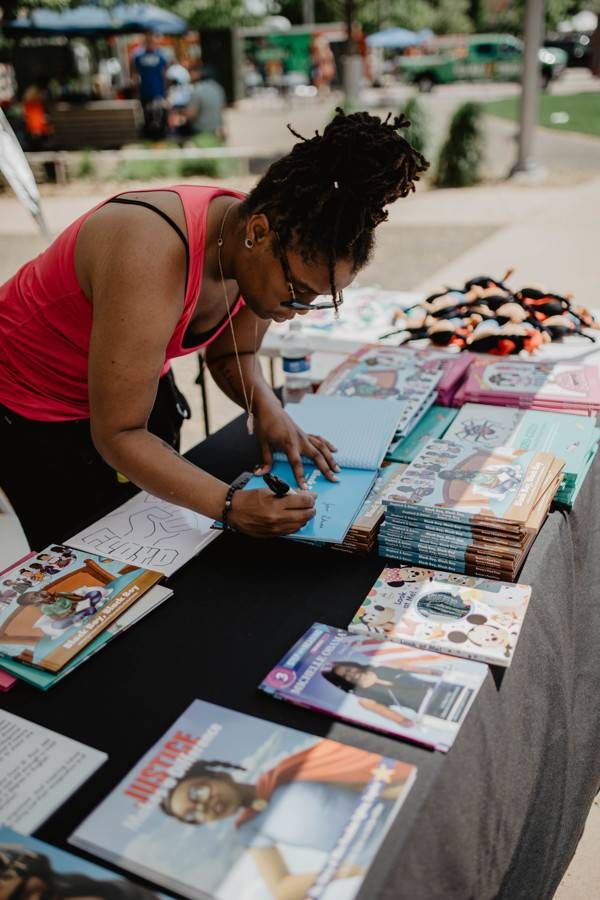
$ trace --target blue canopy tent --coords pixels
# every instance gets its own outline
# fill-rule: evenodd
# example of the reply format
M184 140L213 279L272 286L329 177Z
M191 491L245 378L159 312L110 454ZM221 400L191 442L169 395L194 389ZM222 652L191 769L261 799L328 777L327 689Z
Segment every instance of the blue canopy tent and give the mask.
M397 27L385 29L379 32L372 34L367 37L367 45L371 48L395 49L399 50L413 46L418 46L433 36L433 32L429 29L423 29L418 32L411 31L406 29Z
M182 18L162 8L146 3L134 3L130 4L119 4L112 9L112 16L116 29L122 33L131 33L151 31L167 35L180 35L185 33L188 29L187 23Z
M149 30L168 35L184 34L188 29L187 23L179 17L161 8L145 3L120 4L111 10L89 4L60 11L45 9L33 9L28 17L14 20L6 24L6 32L12 36L40 36L63 35L69 37L99 37L105 35L143 32Z
M41 8L32 10L27 18L19 18L7 24L6 29L8 33L13 35L44 36L60 35L71 36L97 36L114 33L115 29L110 12L103 8L92 5L83 5L75 8L58 11Z

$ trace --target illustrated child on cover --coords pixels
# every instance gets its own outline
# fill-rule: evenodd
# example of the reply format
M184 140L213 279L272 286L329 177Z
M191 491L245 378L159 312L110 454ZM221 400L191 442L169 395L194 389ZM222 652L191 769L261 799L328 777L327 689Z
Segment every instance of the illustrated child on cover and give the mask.
M316 871L291 873L278 844L331 853L356 808L359 795L370 781L374 769L381 760L380 756L324 739L307 748L284 758L264 771L254 783L244 781L244 767L220 760L201 760L192 764L163 801L162 811L188 825L210 827L211 823L231 819L237 838L247 847L262 880L274 897L285 896L286 900L301 900L306 897L317 875ZM389 813L404 787L409 767L399 761L390 775L390 783L379 796ZM337 869L336 880L362 874L364 868L360 864L342 865Z
M29 591L21 595L17 601L20 606L34 605L40 609L42 616L36 623L36 627L52 637L58 636L66 629L82 622L85 618L95 614L105 603L113 592L109 589L92 586L82 586L73 592L61 592L53 593L47 590Z

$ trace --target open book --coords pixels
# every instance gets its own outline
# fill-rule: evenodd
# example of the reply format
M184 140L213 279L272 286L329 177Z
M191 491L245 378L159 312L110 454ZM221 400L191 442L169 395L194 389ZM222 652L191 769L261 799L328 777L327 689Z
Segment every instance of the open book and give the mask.
M296 424L308 434L317 434L327 439L337 448L336 459L341 467L368 469L378 469L395 434L402 411L399 404L374 402L370 399L314 395L306 395L299 404L288 404L286 411ZM285 459L284 455L277 453L276 458Z

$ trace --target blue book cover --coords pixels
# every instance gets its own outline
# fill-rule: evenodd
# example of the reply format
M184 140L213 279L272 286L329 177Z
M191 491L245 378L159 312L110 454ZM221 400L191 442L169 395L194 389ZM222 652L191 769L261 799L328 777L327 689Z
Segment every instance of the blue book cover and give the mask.
M487 674L486 665L387 641L375 636L353 635L344 630L315 622L259 685L261 689L281 699L317 710L360 726L384 732L446 751L450 749L473 701Z
M337 449L336 460L341 467L377 469L381 463L396 431L401 413L400 408L395 405L374 403L367 399L315 395L309 394L304 397L300 403L287 405L286 412L300 428L308 434L316 434L328 439ZM274 458L284 460L285 454L277 452Z
M403 438L388 455L388 459L398 462L411 463L429 440L443 437L459 410L437 405L433 405L410 432L407 437Z
M377 477L377 470L344 468L338 474L339 482L330 482L316 467L305 464L304 470L309 490L317 494L316 505L316 515L298 532L285 536L286 539L315 542L341 543L362 506ZM296 483L291 465L286 462L274 462L271 472L292 486ZM252 476L243 489L265 489L265 484L261 476ZM281 498L279 502L285 502L285 498Z
M121 875L29 836L25 836L7 827L0 826L0 880L6 888L6 893L2 892L0 896L14 899L27 897L60 900L67 897L108 898L127 900L158 900L169 896L132 882Z
M330 898L353 900L378 849L411 786L416 773L415 766L197 700L176 721L73 834L70 842L189 898L218 898L222 900L271 900L276 897Z

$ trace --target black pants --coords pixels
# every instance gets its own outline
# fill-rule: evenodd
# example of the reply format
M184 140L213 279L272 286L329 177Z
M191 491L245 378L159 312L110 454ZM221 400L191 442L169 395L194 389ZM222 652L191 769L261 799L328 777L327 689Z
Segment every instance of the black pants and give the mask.
M19 518L32 549L41 550L50 543L60 543L131 497L138 490L132 483L119 481L116 473L103 459L94 447L91 437L89 420L62 422L41 422L23 418L0 404L0 485L7 495ZM170 372L160 380L156 400L148 425L150 431L178 449L181 423L191 413Z

